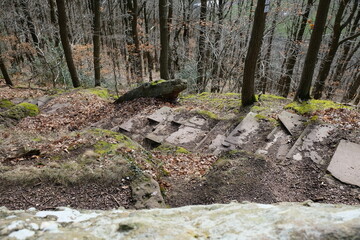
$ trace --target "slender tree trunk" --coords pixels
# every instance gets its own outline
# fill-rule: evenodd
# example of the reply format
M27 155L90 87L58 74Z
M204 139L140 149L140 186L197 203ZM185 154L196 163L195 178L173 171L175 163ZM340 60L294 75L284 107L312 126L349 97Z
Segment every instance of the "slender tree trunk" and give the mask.
M57 26L56 19L55 3L54 0L48 0L50 9L50 20L53 26L55 27ZM59 45L59 38L58 33L59 32L55 31L53 39L55 47L58 47Z
M197 77L196 81L197 87L197 92L201 93L205 91L206 86L205 85L205 70L206 56L205 41L206 25L207 5L207 0L201 0L200 13L200 28L198 44L198 48L197 67Z
M28 6L26 0L21 0L20 3L20 5L23 11L26 21L26 23L33 41L36 47L39 47L39 40L36 34L35 27L29 11Z
M94 5L93 11L94 15L93 24L93 54L94 72L95 86L100 86L101 84L101 76L100 72L101 68L100 63L101 59L100 58L100 40L101 28L100 9L101 1L99 0L93 0L93 7Z
M300 83L294 99L299 100L305 101L310 99L310 90L315 67L317 61L317 57L320 47L322 40L323 33L325 29L326 22L329 9L331 1L329 0L320 0L316 16L315 24L314 29L311 35L309 46L305 60L304 66L302 72Z
M168 50L169 54L168 55L168 59L169 77L172 79L176 78L175 77L175 71L173 63L173 59L174 57L172 53L173 53L174 43L172 47L170 44L171 30L170 26L172 26L173 16L173 0L168 0L168 15L167 19L168 29L168 45L169 43Z
M8 73L4 62L2 58L1 57L0 55L0 69L5 80L6 84L6 85L11 86L13 86L13 84L10 77Z
M360 41L358 41L357 45L355 41L346 41L344 44L343 50L342 54L337 63L335 72L334 73L330 82L327 94L327 98L331 98L333 94L334 88L335 86L339 85L342 78L351 59L356 52L360 47ZM360 9L358 9L358 11L353 23L351 27L350 28L348 36L351 36L355 34L360 22Z
M350 85L345 95L342 100L344 102L348 102L355 98L357 92L360 87L360 73L358 73L356 78Z
M221 64L219 64L220 59L218 54L216 53L221 51L220 50L220 43L222 35L223 24L224 14L224 4L225 4L224 0L219 0L218 5L218 9L217 13L218 17L218 26L216 30L214 43L214 47L213 52L215 52L213 55L213 66L212 75L211 92L219 92L220 90L220 80Z
M80 87L80 82L78 77L77 72L72 56L72 52L68 37L66 10L65 8L65 4L64 0L56 0L58 11L58 21L60 33L60 36L67 64L71 77L73 85L75 88Z
M283 97L287 97L290 91L291 81L294 70L300 50L301 42L302 42L310 12L314 2L314 0L308 0L305 10L304 14L302 16L301 24L298 32L295 39L290 43L291 45L288 56L285 63L285 73L281 76L279 86L279 92Z
M270 35L268 42L268 46L264 59L264 73L260 81L260 88L259 90L264 94L265 94L267 87L267 79L270 75L270 66L271 56L272 46L276 28L278 16L280 11L281 1L282 0L278 0L276 4L276 13L275 13L271 28Z
M170 79L169 72L169 40L168 35L169 37L168 22L167 18L168 16L168 1L166 0L159 0L159 8L160 30L160 44L161 48L160 53L160 77L165 80L169 80Z
M339 46L339 42L342 30L347 26L345 24L341 25L341 23L345 9L350 0L341 0L340 3L335 19L335 20L333 28L333 33L331 41L329 45L329 50L326 55L320 66L320 71L316 80L312 94L315 99L320 99L322 96L325 86L325 82L328 76L330 71L331 65L334 59Z
M147 47L146 50L146 55L148 66L149 81L153 81L153 73L152 75L153 67L153 60L149 46L149 22L148 17L147 6L145 3L144 8L144 22L145 26L146 42Z
M255 94L255 88L254 84L257 62L261 47L265 25L266 13L264 12L265 8L265 0L257 0L257 6L255 12L253 27L249 44L249 46L245 61L245 62L242 91L242 105L247 106L252 104L256 101Z

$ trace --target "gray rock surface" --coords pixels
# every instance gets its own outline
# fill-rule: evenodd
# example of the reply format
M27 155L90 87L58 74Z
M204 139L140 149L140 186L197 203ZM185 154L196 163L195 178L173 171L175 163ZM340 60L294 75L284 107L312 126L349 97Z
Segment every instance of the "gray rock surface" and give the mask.
M307 202L309 203L286 203L271 205L248 203L241 204L235 203L224 205L192 206L170 209L155 209L138 211L121 209L109 211L79 211L68 208L60 208L56 211L37 211L33 209L25 211L10 211L5 208L0 208L0 238L5 240L10 239L104 239L182 239L302 239L359 239L360 233L360 206L326 205Z
M328 167L328 171L335 177L341 181L346 183L355 185L360 186L360 145L350 142L343 140L341 140L333 157Z
M256 114L252 112L251 112L247 114L247 115L241 122L230 134L225 140L225 142L235 145L241 145L247 142L246 141L246 140L251 133L255 132L259 128L259 124L256 118L255 119Z
M285 111L283 111L278 117L281 122L291 135L294 135L295 132L298 127L302 125L305 121L305 118L299 115L295 114Z

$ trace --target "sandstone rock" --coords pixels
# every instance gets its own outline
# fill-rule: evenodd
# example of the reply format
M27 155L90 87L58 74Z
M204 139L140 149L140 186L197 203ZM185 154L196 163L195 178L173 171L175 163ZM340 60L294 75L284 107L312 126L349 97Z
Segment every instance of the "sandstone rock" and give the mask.
M1 235L0 239L40 239L44 240L61 239L142 239L257 239L302 239L358 239L360 235L360 208L355 206L317 204L310 202L305 203L286 203L271 205L248 203L233 203L225 205L190 206L172 209L157 209L136 211L120 209L109 211L78 211L67 208L61 208L56 211L42 211L37 213L33 211L10 211L4 208L0 208L0 230L6 228L15 221L23 221L22 229L17 228ZM32 223L42 226L44 222L48 222L46 215L58 215L57 223L59 227L57 231L29 230ZM16 220L3 217L15 214Z

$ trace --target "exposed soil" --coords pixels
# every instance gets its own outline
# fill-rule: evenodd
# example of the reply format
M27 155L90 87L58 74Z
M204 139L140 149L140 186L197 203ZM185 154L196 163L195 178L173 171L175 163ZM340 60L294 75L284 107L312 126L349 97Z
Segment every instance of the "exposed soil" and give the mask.
M129 186L116 184L108 186L106 185L95 183L86 183L79 185L65 186L42 183L34 186L20 186L12 184L2 184L0 187L0 204L7 207L9 209L27 209L31 207L41 210L54 209L60 206L67 206L79 209L102 209L102 210L122 207L127 208L131 207L133 204L131 201L131 191Z

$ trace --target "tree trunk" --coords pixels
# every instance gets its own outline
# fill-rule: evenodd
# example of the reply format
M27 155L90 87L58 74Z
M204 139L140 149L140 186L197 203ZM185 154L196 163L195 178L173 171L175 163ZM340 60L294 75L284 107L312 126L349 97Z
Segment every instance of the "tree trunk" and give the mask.
M101 84L101 76L100 72L101 68L100 63L100 41L101 27L100 10L101 4L100 0L93 0L93 7L94 5L93 11L94 15L93 24L93 56L94 70L95 86L100 86Z
M359 88L360 88L360 73L359 73L356 78L350 85L345 95L342 100L344 102L348 102L354 99L357 93Z
M35 27L32 18L31 18L27 3L25 0L21 0L20 3L20 5L22 9L25 16L26 22L28 28L34 44L35 44L36 47L39 47L39 40L36 34Z
M312 94L315 99L320 99L324 90L325 84L325 82L328 76L330 71L331 65L334 59L339 46L339 42L342 30L347 26L345 24L341 25L341 23L345 9L346 5L348 4L350 0L342 0L344 1L340 1L340 4L336 15L334 24L333 29L333 33L331 41L329 46L329 50L326 55L320 66L320 71L316 80Z
M310 90L318 54L322 40L322 36L324 31L328 13L331 1L327 0L320 0L316 16L315 24L314 29L311 35L309 46L305 60L304 66L302 72L300 84L296 93L294 100L300 100L305 101L310 99Z
M169 72L169 39L168 37L169 33L167 16L168 18L168 1L166 0L159 0L159 8L160 30L160 44L161 48L160 53L160 78L165 80L169 80L170 79Z
M222 35L223 24L224 14L224 7L225 3L224 0L219 0L217 15L218 15L218 27L217 27L215 35L213 51L214 53L212 57L213 61L213 66L212 75L211 92L220 92L220 82L221 64L219 64L220 59L218 54L215 52L220 52L220 43Z
M75 65L73 61L71 47L69 42L68 35L66 15L65 5L64 0L56 0L57 5L58 9L58 25L59 23L60 36L67 64L71 77L73 85L75 88L80 87L80 82L77 73Z
M265 25L266 13L264 12L265 8L265 0L257 0L257 6L255 12L253 27L249 44L249 46L245 61L245 62L242 91L242 105L247 106L252 104L256 101L255 94L255 88L254 84L255 74L257 63L258 58L262 43L263 36Z
M331 98L334 90L334 86L335 86L339 85L342 78L351 59L356 52L360 47L360 40L356 45L356 41L346 41L344 44L343 50L342 54L337 63L336 69L330 82L327 94L327 98ZM348 36L351 36L355 34L360 22L360 11L359 9L357 15L355 18L349 31Z
M56 20L56 16L55 5L54 0L48 0L50 9L50 20L53 26L55 27L57 25ZM57 47L59 46L59 38L58 33L59 32L55 31L53 39L55 40L53 40L54 42L54 46Z
M291 43L291 45L288 56L285 63L285 73L281 76L279 86L279 92L281 96L286 97L287 97L290 91L291 81L294 70L300 50L300 45L303 40L303 38L305 31L309 15L314 2L314 0L308 0L304 14L302 16L301 24L298 33L295 38Z
M269 74L270 68L271 54L273 41L275 33L275 31L277 23L277 19L280 11L281 1L282 0L278 0L276 4L276 12L273 19L271 28L270 35L268 42L268 46L264 59L264 73L260 80L260 85L259 90L264 94L265 94L267 87L267 79L269 75L270 77L270 72Z
M148 67L149 81L149 82L153 81L153 73L152 75L153 67L153 58L151 54L151 51L149 47L149 24L148 17L147 6L145 3L144 8L144 22L145 26L146 42L147 40L146 44L147 48L146 49L146 55Z
M197 92L201 93L205 91L206 86L205 85L205 65L206 61L205 44L206 22L207 8L207 0L201 0L200 13L200 28L198 44L198 48L197 67L197 77L196 81L197 87Z
M10 77L8 73L4 62L2 58L1 57L0 55L0 69L5 80L6 84L6 85L11 86L13 86L13 84Z

